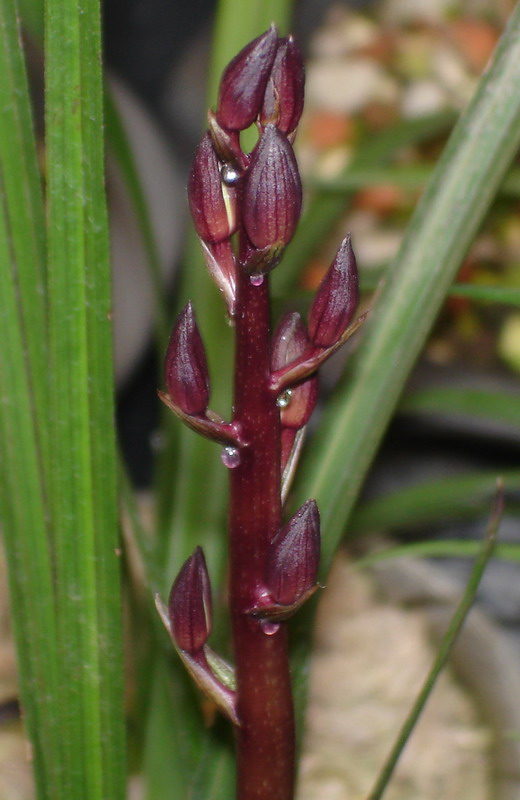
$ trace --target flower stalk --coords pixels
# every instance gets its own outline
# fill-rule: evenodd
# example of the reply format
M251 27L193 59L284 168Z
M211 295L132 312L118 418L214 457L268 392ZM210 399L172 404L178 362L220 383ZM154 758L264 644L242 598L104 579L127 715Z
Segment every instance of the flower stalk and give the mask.
M284 316L272 334L268 273L278 265L298 223L302 201L301 181L292 145L303 106L304 71L300 54L291 37L280 39L273 27L244 48L231 62L223 73L216 112L209 112L209 128L196 151L188 185L188 198L193 220L203 248L209 273L222 293L236 335L233 417L228 423L209 410L210 388L205 353L191 304L186 305L174 327L165 362L166 392L158 392L162 400L189 427L223 445L222 460L230 475L229 536L229 599L234 659L234 669L209 648L207 641L211 631L211 588L203 554L199 547L183 566L173 586L167 608L157 599L158 609L179 654L196 683L233 722L237 739L237 800L293 800L295 765L295 729L289 665L287 621L316 589L320 547L319 512L311 499L284 525L283 502L298 459L304 428L317 402L317 368L355 332L361 321L352 322L358 299L357 268L349 237L344 240L309 309L308 328L297 313ZM254 122L258 128L258 141L251 154L241 150L239 133Z

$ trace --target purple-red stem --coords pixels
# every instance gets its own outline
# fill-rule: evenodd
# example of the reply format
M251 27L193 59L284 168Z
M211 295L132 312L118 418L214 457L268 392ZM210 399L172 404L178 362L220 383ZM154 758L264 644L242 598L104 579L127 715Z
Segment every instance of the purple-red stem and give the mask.
M276 399L270 390L270 311L268 278L259 286L254 286L244 272L238 278L237 295L234 418L249 446L241 449L241 463L230 471L231 489L230 522L230 602L237 682L237 710L241 725L236 729L237 747L237 800L292 800L294 789L294 715L289 670L287 629L284 623L271 636L263 632L259 621L246 613L255 605L265 577L265 566L269 544L281 526L280 471L280 422Z

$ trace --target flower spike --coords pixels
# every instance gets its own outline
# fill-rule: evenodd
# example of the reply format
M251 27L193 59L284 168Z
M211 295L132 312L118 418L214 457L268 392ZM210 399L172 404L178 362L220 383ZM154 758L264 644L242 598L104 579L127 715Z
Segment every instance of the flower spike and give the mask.
M207 408L209 399L209 376L204 346L197 326L190 301L180 314L172 333L168 347L165 362L165 383L169 394L173 401L185 414L192 415L204 413Z
M358 276L356 261L352 248L350 234L343 241L331 266L320 284L309 312L308 324L310 337L313 344L320 347L330 347L337 342L348 327L352 319L359 301Z

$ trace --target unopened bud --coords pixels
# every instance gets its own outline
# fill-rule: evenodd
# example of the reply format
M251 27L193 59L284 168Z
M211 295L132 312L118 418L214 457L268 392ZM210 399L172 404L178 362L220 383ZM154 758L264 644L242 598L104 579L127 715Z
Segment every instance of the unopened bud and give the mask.
M256 248L260 249L287 245L294 233L300 215L302 199L302 189L298 168L292 147L287 138L274 125L269 124L265 128L251 158L250 166L246 173L243 200L243 221L249 239Z
M216 116L220 125L231 130L245 130L256 120L261 108L265 90L276 52L278 39L276 28L272 26L267 31L244 47L227 66L221 79Z
M188 181L188 200L195 228L199 236L206 242L217 243L229 238L234 232L236 228L236 216L234 191L223 183L221 173L221 166L213 145L210 134L206 133L197 148Z
M347 328L353 317L359 300L358 281L358 274L356 260L351 245L351 238L349 234L343 241L332 264L318 288L309 312L308 323L310 337L313 344L320 347L330 347L336 343Z
M261 124L273 123L282 132L289 136L296 128L302 113L304 102L304 87L305 75L302 57L292 38L280 40L278 48L266 89L260 119Z
M209 577L202 548L198 547L193 554L189 557L182 567L173 585L169 596L168 607L172 636L178 648L191 654L198 652L205 644L211 632L211 591Z
M165 360L165 383L169 394L174 402L185 414L194 415L204 413L208 406L210 389L209 384L209 376L204 346L196 323L191 303L188 303L179 315L170 339Z
M278 533L271 544L268 556L266 575L266 586L274 602L284 606L295 606L309 595L315 589L319 564L320 549L319 513L315 501L309 500L300 509Z
M281 319L274 334L271 362L272 371L281 369L299 358L312 349L305 327L298 312L290 312ZM278 399L278 404L281 410L281 421L283 426L298 429L305 425L313 412L317 398L317 378L313 376L300 384L286 390Z

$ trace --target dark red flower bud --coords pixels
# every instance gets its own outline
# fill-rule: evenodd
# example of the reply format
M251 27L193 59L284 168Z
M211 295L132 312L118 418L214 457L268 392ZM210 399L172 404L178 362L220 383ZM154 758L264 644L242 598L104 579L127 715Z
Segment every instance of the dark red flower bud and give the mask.
M271 544L268 556L266 572L266 586L274 602L286 606L294 606L315 589L316 584L320 553L320 536L319 513L315 501L309 499L278 533Z
M205 413L208 405L210 388L209 383L209 377L204 346L196 323L191 303L188 303L179 315L170 339L165 360L165 383L169 394L174 402L185 414L193 415Z
M222 127L234 130L245 130L254 122L260 111L266 86L270 73L276 52L278 39L276 28L272 26L267 31L244 47L233 59L225 69L220 83L219 96L216 115L219 123Z
M236 229L236 207L235 192L223 182L221 174L221 165L214 148L210 134L206 133L197 148L188 181L188 200L195 228L199 236L206 242L217 243L229 238Z
M203 647L211 633L211 620L212 614L210 581L202 549L198 546L193 554L188 558L182 567L172 587L169 597L168 608L171 625L171 633L178 648L191 654L195 653Z
M290 312L281 319L274 334L271 364L273 371L281 369L299 358L312 349L305 327L298 312ZM305 425L313 412L317 398L317 378L314 376L309 379L284 391L278 398L278 404L281 410L281 421L283 426L298 429Z
M292 237L300 215L302 199L302 189L298 168L292 147L285 135L279 132L274 125L269 124L265 128L251 158L251 163L244 180L243 211L243 221L249 239L257 249L286 246Z
M349 234L343 241L332 264L318 288L309 312L308 323L310 337L313 344L320 347L329 347L336 343L347 328L353 317L359 300L358 283L358 275L356 261L351 245L351 238Z
M260 122L264 125L272 122L279 130L288 135L296 129L302 113L304 102L304 89L305 75L302 57L292 38L280 40L273 66L266 88L262 110L260 116Z

